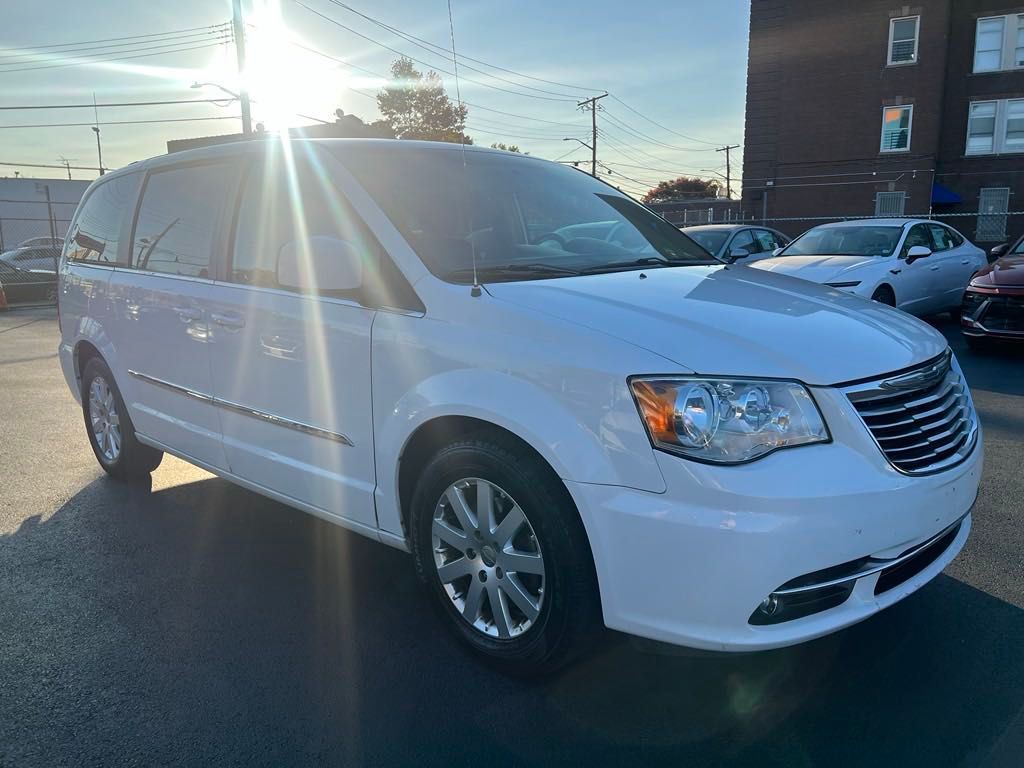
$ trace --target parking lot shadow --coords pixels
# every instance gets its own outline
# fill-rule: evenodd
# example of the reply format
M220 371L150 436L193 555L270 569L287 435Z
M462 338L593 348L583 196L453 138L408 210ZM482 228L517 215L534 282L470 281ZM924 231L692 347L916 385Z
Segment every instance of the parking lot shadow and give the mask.
M503 677L466 654L429 609L406 555L213 478L156 491L100 479L88 484L48 519L31 518L0 541L0 765L436 765L601 765L900 766L1018 765L1024 750L1024 665L1021 661L1024 611L945 575L891 610L842 633L792 649L738 656L669 650L610 633L592 654L548 681L525 682Z

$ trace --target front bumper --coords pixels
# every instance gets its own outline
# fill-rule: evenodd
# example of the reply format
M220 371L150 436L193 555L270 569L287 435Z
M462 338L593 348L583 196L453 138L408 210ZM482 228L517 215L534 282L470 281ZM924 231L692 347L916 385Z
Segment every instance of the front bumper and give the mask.
M982 291L970 288L965 292L961 314L961 329L964 335L969 336L1024 341L1024 288L1014 288Z
M843 393L826 387L813 392L833 433L834 442L780 451L750 464L724 467L696 463L662 453L656 454L668 491L658 494L611 486L567 482L582 514L594 555L606 625L616 630L671 643L718 651L751 651L785 646L822 636L864 619L915 591L935 576L957 555L967 539L983 463L982 435L966 460L940 473L923 476L902 475L886 461ZM781 588L821 571L842 577L867 563L894 560L963 521L943 549L922 568L875 592L887 570L864 567L865 573L851 580L849 592L840 604L780 623L757 624L750 621L764 599Z

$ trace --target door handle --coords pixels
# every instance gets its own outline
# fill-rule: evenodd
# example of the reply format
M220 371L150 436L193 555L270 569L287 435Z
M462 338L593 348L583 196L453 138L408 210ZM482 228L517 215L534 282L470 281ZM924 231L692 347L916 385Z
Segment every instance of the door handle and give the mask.
M937 271L941 268L940 267L939 265L934 265L929 268L931 272L932 271Z
M190 323L200 318L202 313L200 309L195 307L174 307L173 311L177 313L181 321L185 323Z
M966 259L965 259L961 261L962 266L963 265L969 265L971 264L970 260Z
M245 320L241 315L233 314L212 313L211 318L214 322L223 327L231 329L242 329L245 325Z

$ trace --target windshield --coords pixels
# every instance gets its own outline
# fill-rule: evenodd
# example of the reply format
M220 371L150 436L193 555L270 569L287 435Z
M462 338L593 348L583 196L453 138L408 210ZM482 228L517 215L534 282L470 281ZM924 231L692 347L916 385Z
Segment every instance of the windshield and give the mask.
M687 230L686 234L696 241L711 253L717 253L725 242L730 232L718 230Z
M822 226L811 229L792 243L779 256L824 255L889 256L893 254L904 230L899 226L852 226Z
M397 227L432 273L450 282L471 282L474 253L481 278L491 281L554 277L585 272L713 262L711 255L669 223L613 189L576 170L554 164L494 153L441 148L428 150L364 145L331 147Z

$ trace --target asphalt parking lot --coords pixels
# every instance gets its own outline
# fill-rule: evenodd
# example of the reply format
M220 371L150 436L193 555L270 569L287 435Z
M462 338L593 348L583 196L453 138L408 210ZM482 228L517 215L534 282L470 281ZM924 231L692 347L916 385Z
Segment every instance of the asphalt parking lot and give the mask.
M740 656L712 655L655 647L610 632L591 656L549 681L526 683L499 676L463 653L428 608L405 555L223 482L178 460L165 458L150 487L122 486L104 477L88 447L80 413L60 375L55 353L58 336L54 310L23 310L0 314L0 766L110 765L478 765L1021 766L1024 762L1024 354L1009 352L979 355L967 351L954 324L936 320L962 360L985 429L986 467L971 537L962 555L934 582L892 609L839 634L791 649Z

